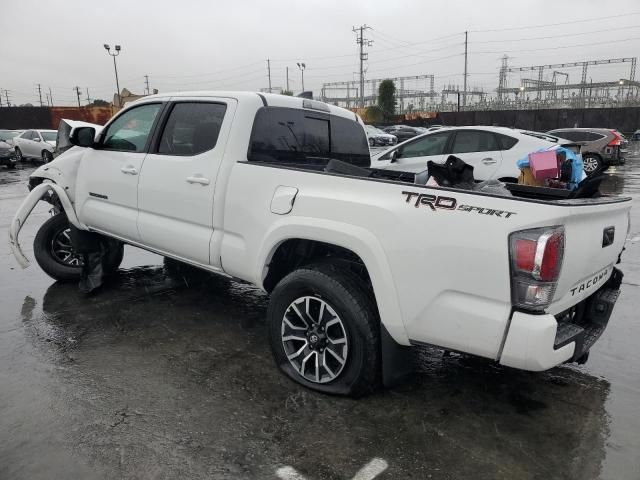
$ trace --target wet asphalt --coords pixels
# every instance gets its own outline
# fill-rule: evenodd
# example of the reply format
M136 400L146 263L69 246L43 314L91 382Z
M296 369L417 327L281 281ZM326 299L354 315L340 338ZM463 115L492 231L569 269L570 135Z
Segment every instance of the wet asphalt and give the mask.
M359 400L322 396L298 386L279 373L271 359L264 320L268 296L248 285L210 275L171 277L164 270L162 257L126 246L125 260L116 278L99 294L85 299L73 285L55 283L34 264L23 271L11 256L6 239L10 219L27 192L25 183L32 167L0 171L0 242L0 479L309 479L605 479L640 480L640 321L640 154L611 170L602 190L633 196L632 225L622 266L626 278L609 327L594 348L586 366L562 366L544 373L526 373L497 366L489 361L431 350L414 350L417 372L405 385ZM47 204L40 203L20 236L29 258L33 258L31 244L39 225L48 217Z

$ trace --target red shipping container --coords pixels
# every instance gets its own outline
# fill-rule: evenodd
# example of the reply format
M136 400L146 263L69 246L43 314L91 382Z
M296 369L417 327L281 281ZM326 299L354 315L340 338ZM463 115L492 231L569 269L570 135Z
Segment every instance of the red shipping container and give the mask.
M529 153L529 166L534 177L538 180L542 180L550 178L556 178L559 176L558 163L555 151L545 151L541 152Z

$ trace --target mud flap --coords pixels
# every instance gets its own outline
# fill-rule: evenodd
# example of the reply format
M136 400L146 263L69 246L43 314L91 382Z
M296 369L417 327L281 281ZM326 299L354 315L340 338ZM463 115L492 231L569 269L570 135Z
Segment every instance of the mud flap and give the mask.
M383 324L381 324L381 344L382 366L382 382L384 387L388 388L396 386L407 380L414 372L413 363L411 352L412 347L398 344L391 336Z
M74 226L70 225L71 240L74 250L83 256L83 263L80 282L78 286L81 292L87 294L92 292L102 286L104 277L103 260L106 254L106 249L103 243L101 235L91 232L80 230Z

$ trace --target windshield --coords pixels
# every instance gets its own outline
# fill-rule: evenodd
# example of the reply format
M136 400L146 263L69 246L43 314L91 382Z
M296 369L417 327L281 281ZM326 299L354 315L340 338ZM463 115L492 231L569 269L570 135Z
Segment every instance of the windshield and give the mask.
M373 134L385 134L387 133L375 127L370 125L366 125L366 129L368 133Z
M51 141L56 141L57 133L57 131L48 132L46 131L42 131L40 132L44 140L48 142Z
M12 139L17 135L13 132L9 131L4 130L6 131L0 131L0 141L4 141Z

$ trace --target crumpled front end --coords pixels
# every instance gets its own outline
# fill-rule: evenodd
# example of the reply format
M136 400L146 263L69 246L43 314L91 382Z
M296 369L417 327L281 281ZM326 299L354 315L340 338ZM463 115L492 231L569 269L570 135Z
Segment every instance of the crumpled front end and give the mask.
M9 230L9 242L12 253L22 268L27 268L30 264L19 243L19 234L27 219L38 202L42 199L53 194L56 195L62 208L66 214L70 223L80 229L85 230L86 226L79 222L74 210L72 204L63 188L56 184L55 183L42 183L34 187L25 199L12 219Z

